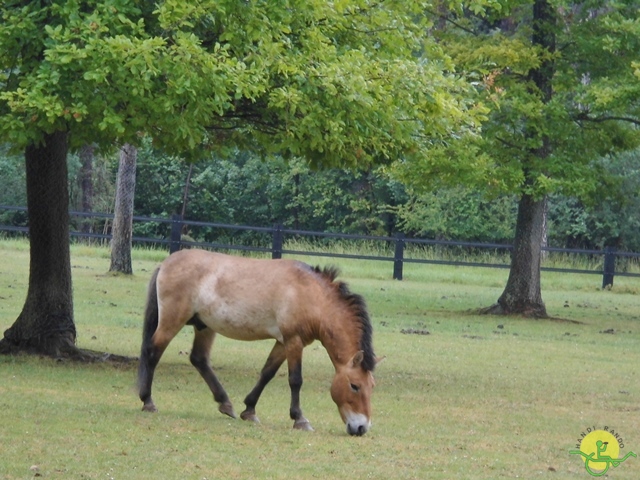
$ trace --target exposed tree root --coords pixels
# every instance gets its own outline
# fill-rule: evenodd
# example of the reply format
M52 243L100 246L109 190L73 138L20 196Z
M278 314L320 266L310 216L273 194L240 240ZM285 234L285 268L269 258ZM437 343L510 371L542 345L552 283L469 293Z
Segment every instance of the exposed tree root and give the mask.
M31 347L19 346L11 343L4 339L0 339L0 355L31 355L48 357L63 361L66 360L84 363L101 363L124 364L130 364L138 361L138 357L131 357L79 348L74 345L58 345L53 349L49 348L45 349Z
M545 310L543 315L536 309L532 308L528 310L520 311L508 311L501 305L497 303L491 306L477 309L474 313L482 315L494 315L519 317L531 319L549 320L551 321L569 323L580 325L584 325L584 322L577 320L558 317L553 317L548 315Z
M66 359L83 363L101 363L124 364L130 364L138 361L138 357L132 357L113 354L106 352L102 352L85 349L80 349L76 347L75 348L67 350L60 356L55 358Z
M500 304L496 303L496 304L486 307L479 308L475 310L475 313L482 315L506 315L506 313L503 308Z
M538 319L547 319L552 318L546 313L546 309L533 306L529 306L516 309L507 309L499 303L497 303L491 306L478 309L476 313L483 315L519 316L527 318Z

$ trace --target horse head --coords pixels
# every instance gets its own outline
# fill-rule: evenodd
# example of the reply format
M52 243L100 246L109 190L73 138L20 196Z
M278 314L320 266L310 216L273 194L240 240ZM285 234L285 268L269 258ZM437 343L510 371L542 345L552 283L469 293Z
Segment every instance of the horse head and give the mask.
M344 365L338 366L331 386L331 396L337 406L342 419L346 425L347 432L351 435L360 436L366 434L371 425L371 396L375 383L372 372L363 368L362 363L364 356L363 351L359 351Z

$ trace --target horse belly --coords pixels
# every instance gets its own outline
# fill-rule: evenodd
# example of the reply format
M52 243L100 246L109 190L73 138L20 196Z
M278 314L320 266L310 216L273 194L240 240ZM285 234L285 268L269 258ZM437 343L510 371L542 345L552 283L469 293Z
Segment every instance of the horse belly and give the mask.
M199 317L203 323L216 332L226 337L238 340L250 341L255 340L274 339L282 341L282 334L276 320L275 315L269 315L264 312L258 312L250 308L244 308L236 306L219 305L215 308L210 308L198 313Z

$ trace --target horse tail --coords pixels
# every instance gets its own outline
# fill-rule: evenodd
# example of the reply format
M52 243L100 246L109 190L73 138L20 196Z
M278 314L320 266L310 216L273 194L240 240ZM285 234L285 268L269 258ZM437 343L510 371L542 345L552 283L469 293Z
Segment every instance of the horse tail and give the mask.
M159 315L158 302L158 298L156 282L159 271L158 267L152 275L149 283L146 306L145 308L142 340L140 360L139 364L138 381L139 387L148 376L149 359L152 338L158 326Z

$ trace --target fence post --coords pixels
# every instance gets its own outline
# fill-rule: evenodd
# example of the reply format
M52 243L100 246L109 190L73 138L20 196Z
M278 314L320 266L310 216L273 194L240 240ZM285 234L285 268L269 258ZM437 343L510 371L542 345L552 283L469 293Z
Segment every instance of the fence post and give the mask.
M615 253L616 251L615 247L610 246L605 248L604 258L603 273L603 277L602 288L612 287L615 273L615 263L616 257Z
M393 275L393 279L398 280L403 280L403 267L404 247L405 243L404 241L405 235L402 233L397 233L395 242L394 263Z
M181 237L183 224L182 223L183 219L182 215L178 214L174 214L171 218L171 226L170 249L170 254L179 251L181 248Z
M283 233L281 224L274 225L272 245L272 259L278 259L282 258L283 240Z

